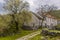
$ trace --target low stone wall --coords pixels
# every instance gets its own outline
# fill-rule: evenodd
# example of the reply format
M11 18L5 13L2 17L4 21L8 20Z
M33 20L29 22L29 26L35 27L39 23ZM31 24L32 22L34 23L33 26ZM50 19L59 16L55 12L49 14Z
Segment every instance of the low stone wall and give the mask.
M58 33L54 32L50 32L46 30L42 30L41 34L44 36L52 36L53 37L60 36L60 33L56 32Z

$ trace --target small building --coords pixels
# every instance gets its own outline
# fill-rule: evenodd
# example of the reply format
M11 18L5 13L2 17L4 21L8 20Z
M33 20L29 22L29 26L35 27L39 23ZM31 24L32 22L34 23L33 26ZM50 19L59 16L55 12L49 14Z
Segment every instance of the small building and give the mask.
M40 23L42 22L40 21L41 20L41 17L34 13L32 14L32 20L29 23L26 23L24 24L25 25L25 29L33 29L33 30L37 30L40 27L41 24ZM37 18L37 17L39 17ZM38 19L38 18L40 18ZM39 19L40 19L40 20ZM28 26L28 27L27 26ZM27 28L26 28L27 27Z
M56 19L57 18L49 14L44 14L45 17L42 25L44 25L42 26L50 29L53 29L55 25L56 26L58 23L57 24L58 20ZM25 23L26 26L29 26L29 28L34 29L38 29L41 25L43 17L37 14L33 13L32 16L32 21L31 21L27 24Z
M43 24L43 26L45 26L50 29L54 28L54 25L55 27L58 23L58 20L56 19L57 18L49 14L44 14L45 18Z

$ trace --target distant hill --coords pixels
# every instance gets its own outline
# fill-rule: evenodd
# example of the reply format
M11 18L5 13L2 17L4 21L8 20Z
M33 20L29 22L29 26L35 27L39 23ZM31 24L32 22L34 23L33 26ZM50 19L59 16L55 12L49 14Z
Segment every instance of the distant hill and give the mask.
M55 17L60 19L60 10L56 10L51 13L50 14L54 16L55 16Z

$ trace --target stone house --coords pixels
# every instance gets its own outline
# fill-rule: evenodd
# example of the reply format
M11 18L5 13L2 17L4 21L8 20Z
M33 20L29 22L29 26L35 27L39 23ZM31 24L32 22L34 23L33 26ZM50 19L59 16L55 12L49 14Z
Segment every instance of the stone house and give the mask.
M24 25L29 27L28 29L35 29L35 30L38 29L40 25L40 20L39 19L41 19L41 17L34 13L34 14L32 14L32 20L29 23L26 23ZM39 17L37 18L37 17ZM40 18L38 19L38 18Z
M38 29L41 25L41 24L43 17L35 13L33 13L32 16L32 21L30 21L27 25L26 23L24 24L28 26L32 29ZM49 14L44 14L45 16L45 18L42 25L47 28L51 29L54 28L55 25L56 27L57 23L57 19L53 16Z
M45 26L50 29L54 28L54 25L55 27L58 23L58 20L56 19L57 18L49 14L45 14L45 20L44 18L43 26Z

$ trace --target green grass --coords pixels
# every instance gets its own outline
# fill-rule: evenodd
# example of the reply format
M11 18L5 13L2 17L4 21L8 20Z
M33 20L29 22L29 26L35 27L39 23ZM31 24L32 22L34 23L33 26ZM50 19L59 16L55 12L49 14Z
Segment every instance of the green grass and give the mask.
M28 40L40 40L41 38L41 36L39 35L36 36Z
M28 30L22 30L21 33L17 34L13 36L1 37L0 36L0 40L14 40L21 37L31 33L36 31Z

